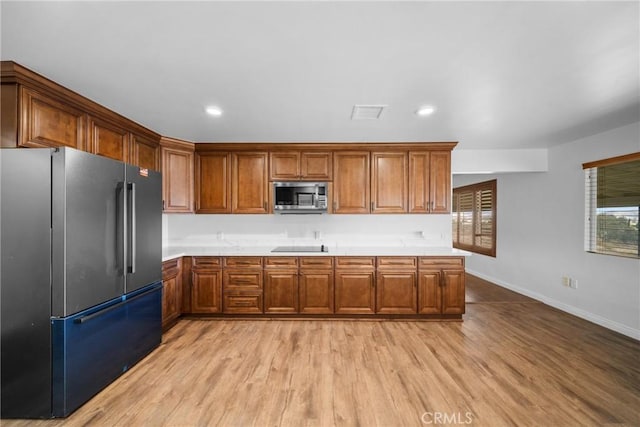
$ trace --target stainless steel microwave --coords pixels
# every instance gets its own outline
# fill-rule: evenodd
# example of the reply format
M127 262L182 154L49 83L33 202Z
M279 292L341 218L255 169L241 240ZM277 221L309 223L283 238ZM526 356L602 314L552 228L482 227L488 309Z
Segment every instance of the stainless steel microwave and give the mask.
M323 182L274 182L274 213L285 214L311 214L315 213L319 214L327 212L328 188L327 183Z

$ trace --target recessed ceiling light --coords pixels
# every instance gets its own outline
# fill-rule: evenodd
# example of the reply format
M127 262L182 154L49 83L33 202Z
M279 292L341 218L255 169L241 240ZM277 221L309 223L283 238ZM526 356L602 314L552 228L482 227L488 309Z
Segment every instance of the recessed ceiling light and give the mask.
M427 116L431 114L435 111L435 108L431 106L421 106L415 113L416 115L421 116Z
M217 117L222 115L222 111L219 107L215 106L209 106L207 107L206 107L205 111L210 115Z

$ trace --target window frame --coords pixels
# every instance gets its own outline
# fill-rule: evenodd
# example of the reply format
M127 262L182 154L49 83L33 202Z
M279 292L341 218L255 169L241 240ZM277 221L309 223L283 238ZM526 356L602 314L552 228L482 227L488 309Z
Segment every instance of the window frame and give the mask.
M598 216L598 183L597 179L599 172L599 168L615 166L627 163L640 161L640 152L636 152L620 156L584 163L582 165L585 177L585 182L584 186L585 192L584 210L585 214L584 223L584 248L585 252L594 254L603 255L615 256L632 259L640 259L640 229L638 232L638 252L634 255L627 255L619 252L611 251L598 250L598 222L591 219ZM592 181L595 176L596 181ZM640 206L639 208L639 218L640 216Z
M457 226L452 232L453 247L459 249L493 257L496 257L497 215L497 178L491 180L472 184L454 188L452 192L452 229L455 222ZM490 190L492 195L491 212L491 248L487 248L476 244L476 238L483 235L479 234L473 233L473 244L460 243L461 216L458 210L460 194L465 194L472 193L474 201L472 204L472 230L478 229L477 220L479 218L475 201L480 192Z

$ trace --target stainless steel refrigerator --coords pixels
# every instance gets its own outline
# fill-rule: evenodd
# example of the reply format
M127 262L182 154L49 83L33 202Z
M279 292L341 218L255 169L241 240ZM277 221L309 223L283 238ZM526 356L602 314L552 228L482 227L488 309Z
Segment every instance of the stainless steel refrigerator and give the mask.
M73 149L0 149L0 219L1 375L0 414L2 418L46 418L67 416L154 349L161 342L161 177L159 173Z

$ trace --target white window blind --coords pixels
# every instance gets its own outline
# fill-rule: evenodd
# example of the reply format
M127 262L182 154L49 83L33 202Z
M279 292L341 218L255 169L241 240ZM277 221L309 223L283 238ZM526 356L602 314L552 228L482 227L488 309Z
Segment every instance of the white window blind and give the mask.
M629 155L583 164L585 176L585 250L589 252L629 257L640 258L640 153L634 153Z

